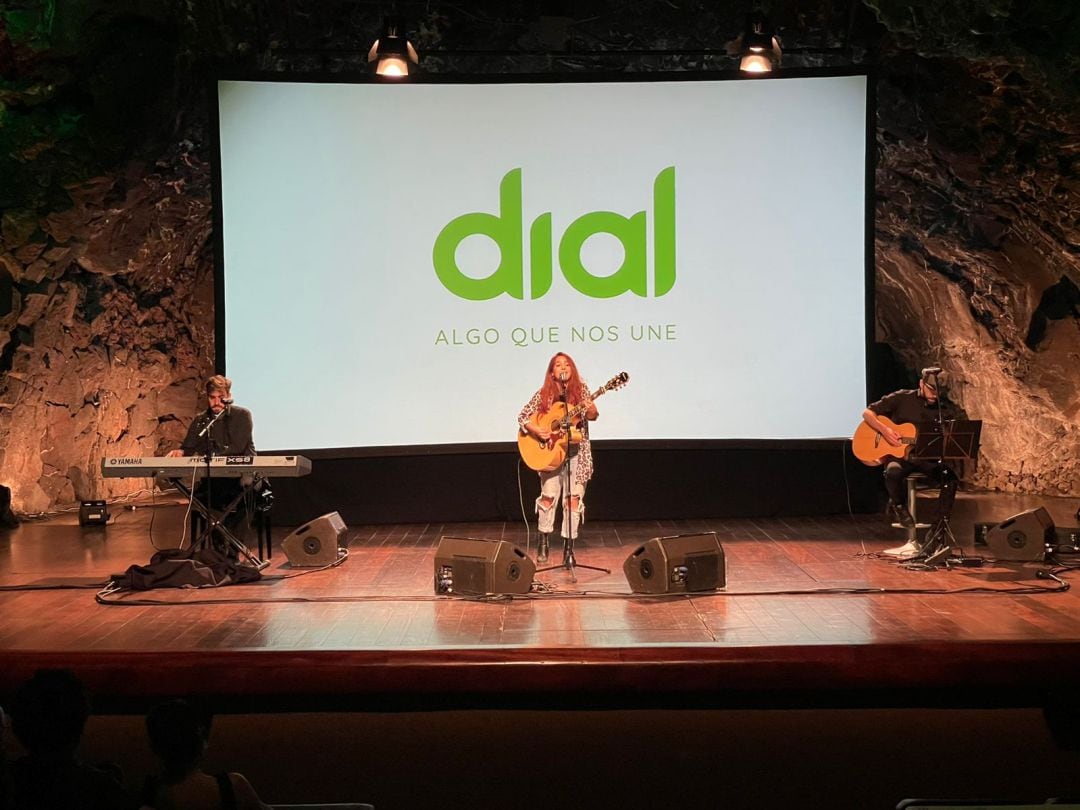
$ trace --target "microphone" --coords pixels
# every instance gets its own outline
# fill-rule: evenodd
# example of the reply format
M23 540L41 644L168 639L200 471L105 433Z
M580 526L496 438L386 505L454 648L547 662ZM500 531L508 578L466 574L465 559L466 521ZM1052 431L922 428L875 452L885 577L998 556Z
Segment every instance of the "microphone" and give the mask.
M215 413L209 412L210 418L206 420L202 429L196 437L201 438L207 435L213 426L218 421L223 417L229 415L231 406L233 399L221 400L225 407L219 412Z
M224 410L208 419L207 420L204 414L203 421L204 423L202 428L197 435L197 438L202 438L206 436L212 427L225 412Z
M941 367L927 367L922 370L922 376L926 377L924 376L939 374L943 371Z
M565 370L559 374L559 378L560 382L565 383L569 381L570 377L570 372Z

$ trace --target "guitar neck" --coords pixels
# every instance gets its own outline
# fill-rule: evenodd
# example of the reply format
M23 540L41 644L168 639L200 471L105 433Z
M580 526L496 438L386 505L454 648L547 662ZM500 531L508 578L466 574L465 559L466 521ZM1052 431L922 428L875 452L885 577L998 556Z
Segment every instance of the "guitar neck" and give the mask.
M587 403L581 403L568 411L566 419L571 420L585 413L588 407ZM606 393L608 389L605 387L601 387L590 395L590 400L594 400Z

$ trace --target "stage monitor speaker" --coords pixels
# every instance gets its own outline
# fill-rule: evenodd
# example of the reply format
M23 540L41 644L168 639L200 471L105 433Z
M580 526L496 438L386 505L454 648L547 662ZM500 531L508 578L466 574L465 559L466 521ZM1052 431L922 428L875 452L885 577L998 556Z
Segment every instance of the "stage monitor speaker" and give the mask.
M726 586L726 576L724 552L715 532L653 538L632 552L623 564L623 571L633 592L652 594L698 592L713 590Z
M329 565L337 561L339 548L343 546L346 525L338 512L332 512L317 518L299 527L282 541L281 546L292 567L321 567Z
M107 525L110 516L106 500L88 500L80 502L79 519L80 526L90 526Z
M536 568L532 560L518 547L506 541L450 537L442 537L436 551L434 567L434 586L436 595L526 594L530 591Z
M1015 515L991 528L987 533L986 538L990 556L998 560L1017 561L1042 561L1045 556L1046 545L1055 542L1055 526L1045 507L1039 507Z

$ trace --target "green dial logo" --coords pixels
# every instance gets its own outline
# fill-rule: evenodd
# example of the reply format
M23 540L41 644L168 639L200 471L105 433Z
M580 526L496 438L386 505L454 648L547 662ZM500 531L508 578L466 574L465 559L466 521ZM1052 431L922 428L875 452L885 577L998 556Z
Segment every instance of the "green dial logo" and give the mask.
M470 300L488 300L505 293L517 299L525 298L522 184L520 168L515 168L505 174L499 185L499 214L473 212L456 217L441 230L434 243L432 258L437 277L452 294ZM609 211L597 211L583 214L568 226L558 245L558 261L563 277L577 291L592 298L611 298L630 292L642 297L647 297L648 222L645 210L628 217ZM667 167L658 173L653 184L652 242L654 279L654 296L659 297L672 290L676 279L675 190L675 168ZM535 219L529 228L529 294L531 299L540 298L550 290L553 276L553 247L551 213L546 211ZM464 239L474 235L487 236L499 249L500 263L488 277L476 278L465 275L457 263L457 248ZM602 276L593 275L581 260L581 249L588 238L599 233L609 234L619 241L624 251L624 262L613 274Z

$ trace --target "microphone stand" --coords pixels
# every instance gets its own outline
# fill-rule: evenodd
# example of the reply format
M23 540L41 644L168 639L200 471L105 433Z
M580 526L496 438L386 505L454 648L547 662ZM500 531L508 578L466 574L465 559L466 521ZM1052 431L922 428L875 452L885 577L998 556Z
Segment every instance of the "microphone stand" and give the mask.
M924 541L923 552L926 556L922 563L928 567L934 567L943 560L947 568L952 549L957 549L961 551L957 540L951 529L949 521L950 516L947 512L943 512L928 533ZM947 475L952 473L945 463L946 447L946 438L943 413L943 393L938 380L939 371L931 371L934 388L937 394L936 407L937 424L940 437L939 457L937 463L942 486L949 486ZM947 511L951 512L952 502Z
M577 583L576 568L582 568L610 574L610 569L577 563L574 553L574 544L572 514L571 467L571 444L572 422L569 417L570 409L568 398L568 382L563 382L561 398L565 413L563 425L566 445L566 454L560 475L562 479L563 511L563 520L569 530L569 536L564 537L563 560L561 564L538 569L537 573L560 569L568 570L571 583Z
M220 521L213 517L212 490L212 460L214 456L214 443L211 434L211 429L220 419L226 415L228 408L226 407L212 417L198 434L197 438L205 438L205 452L202 457L205 463L206 503L208 525L203 535L209 542L213 542L214 532Z

